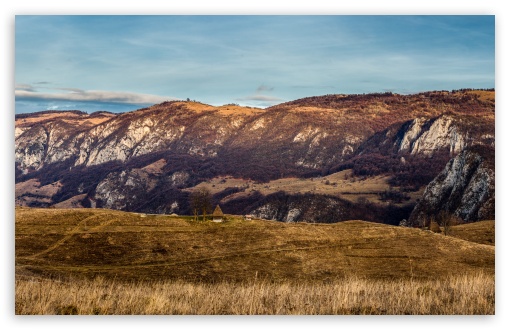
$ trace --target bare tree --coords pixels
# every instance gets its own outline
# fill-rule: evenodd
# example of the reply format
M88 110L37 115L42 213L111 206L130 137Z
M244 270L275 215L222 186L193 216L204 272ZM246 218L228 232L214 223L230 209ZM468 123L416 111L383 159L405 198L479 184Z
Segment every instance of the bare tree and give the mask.
M203 218L205 221L207 213L211 211L212 205L212 195L210 191L204 187L196 189L190 194L190 206L192 210L195 220L198 220L198 214L202 212Z
M457 224L458 224L460 219L454 215L444 210L441 210L437 217L437 221L440 226L443 227L443 232L446 237L451 231L451 227Z
M200 209L200 200L198 192L195 192L195 191L190 194L190 207L192 211L194 218L194 220L198 220L198 216Z

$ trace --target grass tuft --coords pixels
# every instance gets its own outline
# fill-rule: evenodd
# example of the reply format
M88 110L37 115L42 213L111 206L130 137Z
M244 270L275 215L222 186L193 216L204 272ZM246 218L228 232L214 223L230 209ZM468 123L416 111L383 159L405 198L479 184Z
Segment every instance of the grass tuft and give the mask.
M422 315L439 314L486 315L495 313L495 297L494 276L480 273L473 275L461 275L439 280L374 280L352 277L330 283L302 283L296 282L276 283L260 280L256 280L249 283L191 283L175 281L124 282L113 279L78 279L59 281L48 279L35 281L24 278L16 280L16 315L31 314L43 315L48 314L71 315L81 314L100 315L156 315L160 314L189 315L331 315ZM40 297L33 292L40 292L45 298L45 304L40 306Z

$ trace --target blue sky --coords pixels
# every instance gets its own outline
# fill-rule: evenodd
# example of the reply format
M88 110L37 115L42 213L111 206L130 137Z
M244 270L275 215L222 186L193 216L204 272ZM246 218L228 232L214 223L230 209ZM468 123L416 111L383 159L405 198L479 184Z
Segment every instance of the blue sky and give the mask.
M17 16L15 20L15 100L16 113L46 110L78 109L90 112L104 110L116 112L132 110L167 100L188 98L214 105L234 103L262 108L287 101L314 95L381 92L388 91L405 94L429 90L495 87L495 16L249 16Z

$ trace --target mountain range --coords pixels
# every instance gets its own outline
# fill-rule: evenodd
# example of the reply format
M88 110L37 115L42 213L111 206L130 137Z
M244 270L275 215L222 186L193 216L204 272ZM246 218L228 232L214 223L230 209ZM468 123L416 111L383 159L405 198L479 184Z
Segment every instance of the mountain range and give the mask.
M172 101L125 113L66 111L48 111L15 115L15 205L37 207L99 207L138 212L191 214L188 195L199 186L211 190L214 204L219 204L225 213L253 215L260 218L282 221L329 222L357 219L394 224L427 225L442 209L468 222L494 218L495 190L495 91L465 89L452 91L433 91L410 95L383 93L356 95L328 95L304 98L263 109L235 105L213 106L193 101Z

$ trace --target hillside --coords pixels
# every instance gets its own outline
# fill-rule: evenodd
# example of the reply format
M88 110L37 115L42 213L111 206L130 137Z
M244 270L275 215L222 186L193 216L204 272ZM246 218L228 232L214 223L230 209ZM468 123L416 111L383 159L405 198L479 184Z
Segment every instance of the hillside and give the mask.
M404 278L438 279L450 275L478 273L483 270L492 275L495 265L494 246L480 244L419 229L398 227L359 221L350 221L333 224L284 223L260 220L246 221L234 217L223 223L196 222L186 218L140 214L98 209L45 209L17 208L16 213L16 275L71 276L93 277L99 275L121 279L176 279L193 282L246 281L256 277L273 281L325 281L352 276L375 279L389 278L393 279ZM480 222L478 226L484 226L487 222Z
M362 210L368 203L375 218L360 217L365 220L395 224L407 218L428 184L438 176L451 159L469 147L493 148L495 144L494 124L495 94L494 90L459 90L427 92L413 95L401 95L389 93L360 95L329 95L306 98L263 109L227 105L216 107L198 102L172 101L122 114L101 112L88 115L79 111L59 112L50 111L16 116L16 205L36 207L98 207L141 212L191 214L188 195L195 187L205 185L216 193L213 201L235 214L255 212L273 199L299 199L301 194L310 194L319 204L338 203ZM316 221L302 215L297 221ZM329 218L330 214L318 214L316 218ZM288 214L283 214L277 220L288 219ZM314 209L300 214L321 212ZM337 221L354 219L346 216ZM473 221L478 219L471 217L463 220ZM307 179L314 184L303 184Z
M495 220L487 220L474 223L470 223L456 226L452 226L450 235L461 239L481 244L495 245Z

